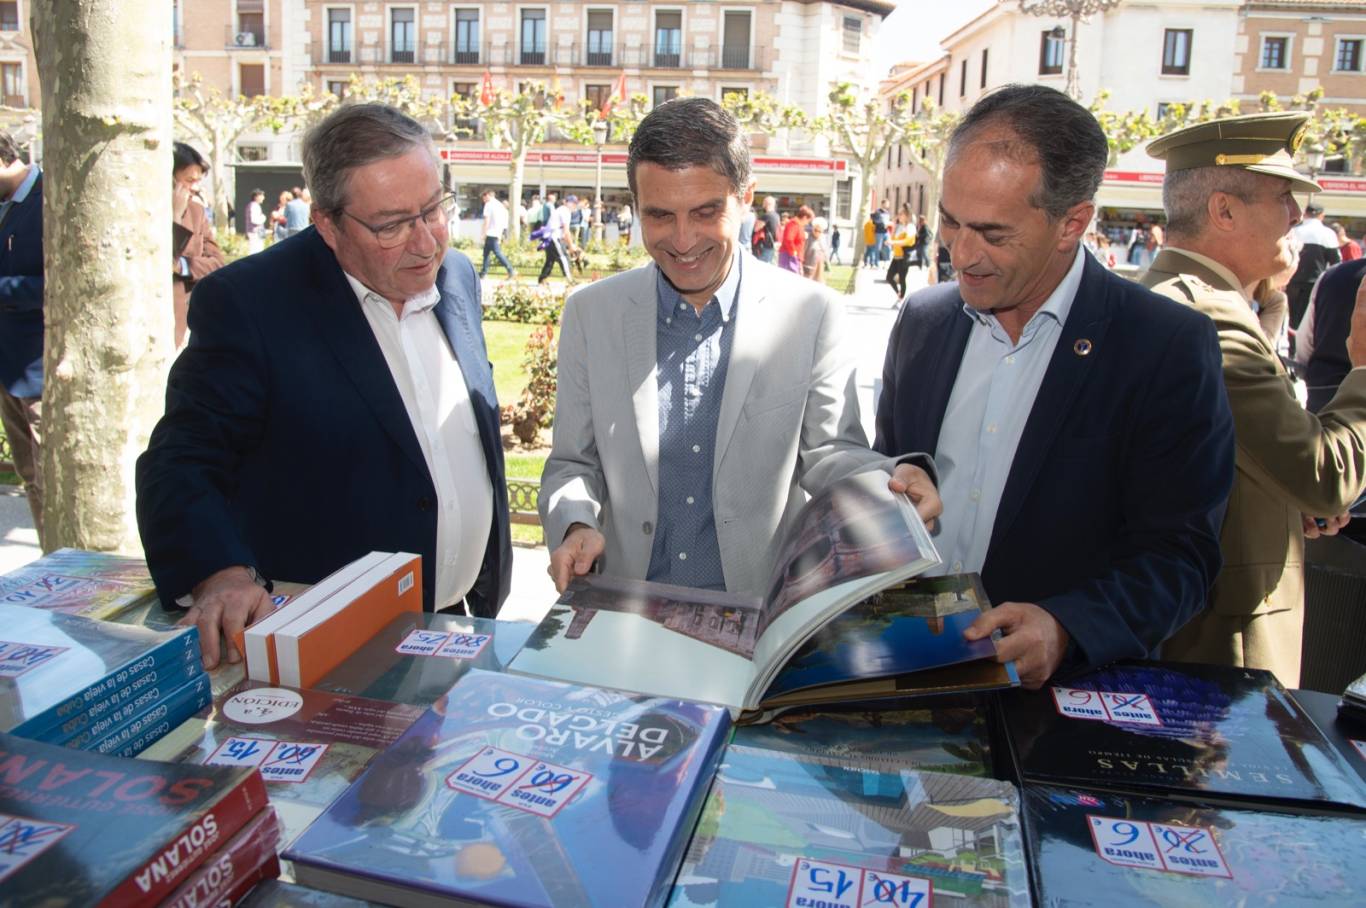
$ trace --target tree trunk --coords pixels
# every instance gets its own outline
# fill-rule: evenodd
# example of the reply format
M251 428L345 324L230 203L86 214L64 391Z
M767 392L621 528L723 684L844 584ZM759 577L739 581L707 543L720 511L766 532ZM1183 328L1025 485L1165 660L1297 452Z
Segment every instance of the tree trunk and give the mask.
M170 22L163 0L35 0L32 21L41 86L45 162L45 312L46 316L43 463L45 486L45 549L72 546L105 551L140 549L134 515L134 463L162 411L166 368L172 345L171 258L171 123Z
M521 238L521 201L524 185L525 149L520 146L513 151L510 163L511 176L509 192L508 205L510 215L509 222L509 237L514 243Z
M872 186L865 182L866 175L873 172L872 168L864 168L860 165L860 181L861 185L860 200L856 217L852 231L854 240L852 247L853 253L852 269L848 285L845 290L846 295L855 293L858 272L867 246L864 237L864 224L870 213Z

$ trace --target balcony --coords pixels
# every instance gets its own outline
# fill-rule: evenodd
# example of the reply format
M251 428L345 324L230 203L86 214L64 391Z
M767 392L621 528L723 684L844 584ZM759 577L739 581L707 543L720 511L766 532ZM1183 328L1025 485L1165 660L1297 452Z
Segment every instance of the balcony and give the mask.
M481 53L478 47L469 48L457 45L452 55L451 62L457 65L476 65L481 63Z
M751 68L751 56L748 46L741 47L722 47L721 52L721 69L744 70Z
M680 48L655 48L652 64L655 68L663 68L674 69L681 68L683 57Z
M606 50L590 51L585 52L583 65L593 67L610 67L614 65L613 59L614 55L611 49Z
M350 64L352 61L352 50L348 47L343 48L329 48L325 54L325 62L331 64Z
M397 64L411 64L416 62L416 53L414 49L409 48L403 49L394 49L389 52L389 62Z
M520 48L518 62L523 65L545 65L547 60L547 51L543 48L533 50L525 48Z
M230 50L269 50L263 28L235 28L230 24L225 27L225 47Z

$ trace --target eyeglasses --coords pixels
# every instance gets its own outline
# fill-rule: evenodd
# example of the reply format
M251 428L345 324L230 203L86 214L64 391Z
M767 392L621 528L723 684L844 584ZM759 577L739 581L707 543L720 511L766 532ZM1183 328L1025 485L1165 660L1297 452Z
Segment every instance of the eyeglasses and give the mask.
M340 208L340 212L368 229L382 248L393 248L407 243L419 219L426 223L431 229L445 225L456 210L457 200L455 194L448 194L415 215L390 221L380 225L371 225Z

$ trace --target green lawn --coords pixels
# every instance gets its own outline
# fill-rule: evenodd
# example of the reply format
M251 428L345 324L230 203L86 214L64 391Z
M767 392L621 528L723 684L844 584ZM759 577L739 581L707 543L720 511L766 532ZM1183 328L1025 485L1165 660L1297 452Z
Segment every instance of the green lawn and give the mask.
M493 366L495 386L499 403L504 406L517 402L526 383L526 377L522 366L527 338L537 326L528 324L490 321L484 321L483 326L490 361Z
M824 281L826 285L843 293L848 288L853 272L853 267L849 265L827 265Z

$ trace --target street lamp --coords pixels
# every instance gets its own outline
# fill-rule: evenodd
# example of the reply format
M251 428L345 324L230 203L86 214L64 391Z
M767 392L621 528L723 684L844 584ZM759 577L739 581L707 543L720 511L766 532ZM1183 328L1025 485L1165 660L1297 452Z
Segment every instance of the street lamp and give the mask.
M1325 148L1321 143L1314 141L1305 146L1305 152L1304 159L1307 166L1310 179L1316 182L1325 162ZM1306 204L1306 208L1312 204L1314 192L1310 191Z
M1070 18L1069 48L1065 94L1077 101L1081 99L1080 77L1077 64L1077 45L1079 25L1087 21L1091 15L1108 12L1118 6L1121 0L1017 0L1021 12L1027 15L1052 18ZM1050 38L1061 39L1065 33L1059 24L1047 33Z
M602 181L603 147L606 142L609 128L607 121L597 116L591 126L596 153L596 169L593 207L592 234L595 241L601 242L603 235L602 210Z

